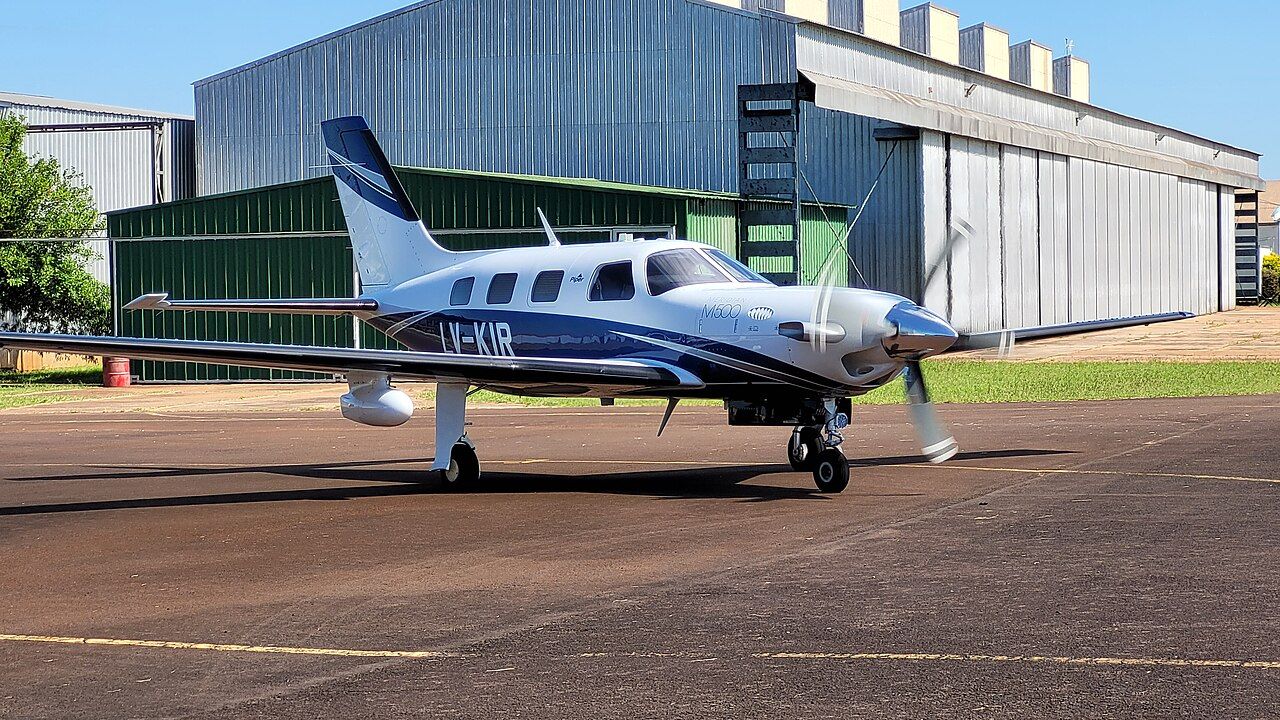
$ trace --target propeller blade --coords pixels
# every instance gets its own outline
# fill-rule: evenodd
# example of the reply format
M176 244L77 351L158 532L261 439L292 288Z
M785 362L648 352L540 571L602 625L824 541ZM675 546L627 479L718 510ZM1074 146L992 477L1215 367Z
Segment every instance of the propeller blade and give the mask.
M910 416L925 457L932 463L941 464L954 457L959 451L958 444L954 438L943 426L931 401L920 363L911 361L907 366L904 375L909 403L908 408Z

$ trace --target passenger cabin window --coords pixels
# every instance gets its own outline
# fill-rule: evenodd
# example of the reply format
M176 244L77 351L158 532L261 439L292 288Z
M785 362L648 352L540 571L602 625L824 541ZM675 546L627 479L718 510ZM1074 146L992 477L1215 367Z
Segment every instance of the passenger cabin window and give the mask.
M544 271L536 277L531 293L531 303L553 303L557 301L561 290L565 272L558 270L554 271Z
M746 266L718 249L710 249L709 253L721 266L737 280L741 282L773 284L766 278L751 270Z
M490 283L487 295L487 302L491 305L503 305L508 304L512 301L516 284L519 276L514 273L495 274Z
M450 305L456 307L470 304L475 282L475 277L469 277L460 279L454 283L450 298Z
M648 258L646 265L646 271L649 293L655 297L680 287L702 284L731 282L729 276L707 257L697 250L689 249L683 249L656 253Z
M589 299L593 301L612 301L629 300L634 297L635 289L631 261L625 261L601 266L597 271L594 279L590 288Z

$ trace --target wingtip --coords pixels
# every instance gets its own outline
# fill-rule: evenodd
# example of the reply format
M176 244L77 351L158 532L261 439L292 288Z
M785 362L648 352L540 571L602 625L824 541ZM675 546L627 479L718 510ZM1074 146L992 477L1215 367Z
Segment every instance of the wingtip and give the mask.
M169 305L167 292L142 295L124 306L124 310L166 309Z

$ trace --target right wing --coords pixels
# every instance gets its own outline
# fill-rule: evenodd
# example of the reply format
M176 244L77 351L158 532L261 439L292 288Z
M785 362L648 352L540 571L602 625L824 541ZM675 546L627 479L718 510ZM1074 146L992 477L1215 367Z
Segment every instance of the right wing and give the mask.
M0 347L41 351L167 361L190 362L341 374L356 372L384 373L400 379L457 382L516 390L564 387L608 388L627 392L670 389L698 389L704 386L701 380L686 370L658 361L499 357L399 351L157 339L0 333Z

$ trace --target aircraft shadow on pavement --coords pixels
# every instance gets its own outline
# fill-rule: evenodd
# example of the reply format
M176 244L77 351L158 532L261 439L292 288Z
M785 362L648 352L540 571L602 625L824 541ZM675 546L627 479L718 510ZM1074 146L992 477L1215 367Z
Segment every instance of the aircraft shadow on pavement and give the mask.
M12 479L16 482L97 481L136 479L188 478L259 473L316 480L377 483L377 485L254 491L235 493L39 504L0 508L0 517L76 512L298 501L344 501L368 498L442 494L439 479L423 468L433 461L428 458L314 464L207 468L141 466L122 472L100 472ZM646 496L662 499L722 499L743 502L767 502L785 500L829 500L833 498L810 488L743 483L764 475L791 473L790 468L780 465L752 465L748 466L652 470L572 476L525 472L487 471L478 486L456 494L518 494L581 493ZM999 451L960 453L954 461L978 460L1070 454L1067 450L1003 450ZM883 467L921 464L919 456L851 460L854 467ZM902 497L920 493L853 493L864 496ZM408 465L414 468L391 468Z

